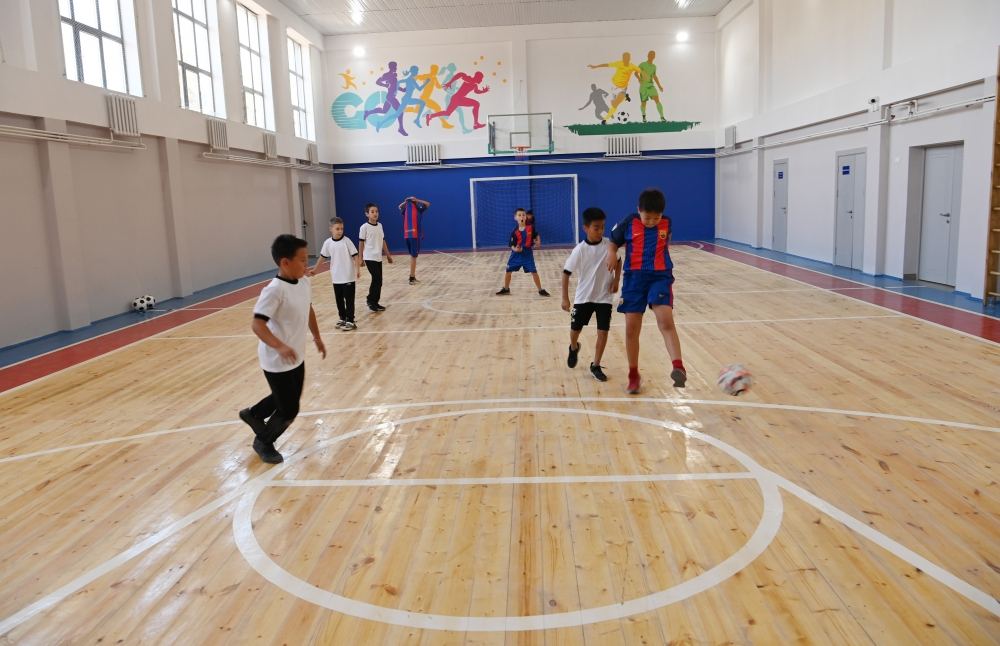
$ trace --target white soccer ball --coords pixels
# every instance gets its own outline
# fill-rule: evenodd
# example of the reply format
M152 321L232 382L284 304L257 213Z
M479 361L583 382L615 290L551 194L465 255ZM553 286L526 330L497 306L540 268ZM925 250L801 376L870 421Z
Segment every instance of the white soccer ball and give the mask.
M149 295L145 295L142 297L146 300L148 308L151 309L156 306L156 300L153 296Z
M751 374L742 364L731 364L723 368L720 372L717 383L721 390L726 394L733 396L737 396L748 391L754 382Z
M133 299L131 306L132 310L138 312L146 312L149 308L149 306L145 296L141 296Z

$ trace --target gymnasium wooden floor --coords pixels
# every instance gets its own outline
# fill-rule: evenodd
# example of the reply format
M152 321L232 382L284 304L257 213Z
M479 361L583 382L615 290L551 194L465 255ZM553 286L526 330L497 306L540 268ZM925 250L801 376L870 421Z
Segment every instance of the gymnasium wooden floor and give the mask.
M539 266L551 299L537 297L527 275L514 276L512 297L495 298L506 253L425 254L419 262L420 285L407 286L405 256L386 268L385 313L371 315L364 306L367 278L358 283L359 331L339 333L327 273L313 278L315 303L330 355L324 362L310 349L301 415L278 444L287 461L273 469L259 461L235 412L266 393L249 328L252 299L0 395L0 636L10 643L541 644L781 643L980 644L1000 642L1000 345L688 247L676 246L676 311L690 382L684 391L669 387L667 354L649 317L642 337L643 394L626 397L623 318L616 313L604 364L612 380L602 385L589 375L595 328L584 329L579 367L565 367L569 317L559 309L559 277L566 250L540 250ZM738 400L720 394L713 383L721 364L744 362L756 376L755 390Z

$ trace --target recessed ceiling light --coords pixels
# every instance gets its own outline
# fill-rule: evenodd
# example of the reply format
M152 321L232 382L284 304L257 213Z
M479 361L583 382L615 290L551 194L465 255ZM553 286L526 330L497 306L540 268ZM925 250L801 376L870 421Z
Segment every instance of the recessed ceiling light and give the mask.
M688 42L689 38L689 33L686 31L681 31L676 33L676 41L682 43Z
M692 0L675 0L675 2L678 8L682 10L686 8L690 5Z
M354 47L352 51L355 58L363 58L366 53L365 47L359 45Z
M356 25L361 25L364 19L364 14L363 10L359 7L354 7L351 11L351 18L352 22Z

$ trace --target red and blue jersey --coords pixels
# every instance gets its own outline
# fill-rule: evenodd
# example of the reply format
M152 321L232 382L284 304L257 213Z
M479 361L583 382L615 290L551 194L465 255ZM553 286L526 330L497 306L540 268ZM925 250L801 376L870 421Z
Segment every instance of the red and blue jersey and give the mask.
M613 243L626 249L624 265L624 271L671 272L673 265L669 253L669 242L671 227L670 219L664 215L655 227L646 227L637 213L633 213L616 225L612 230L610 238Z
M421 216L426 209L425 205L408 199L400 209L401 214L403 218L404 234L404 239L420 239L424 236L421 226Z
M539 236L532 225L526 225L525 229L515 228L512 232L509 245L511 247L520 247L524 250L532 249L535 241Z

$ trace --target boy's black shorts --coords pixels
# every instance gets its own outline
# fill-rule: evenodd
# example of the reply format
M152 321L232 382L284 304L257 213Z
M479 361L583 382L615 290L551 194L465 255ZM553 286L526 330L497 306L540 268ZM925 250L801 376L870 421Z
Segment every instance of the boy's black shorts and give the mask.
M612 304L608 303L589 303L583 303L575 304L571 310L571 329L578 331L582 330L584 326L588 325L593 314L596 313L597 325L597 329L603 331L608 331L610 328L610 323L612 312Z

